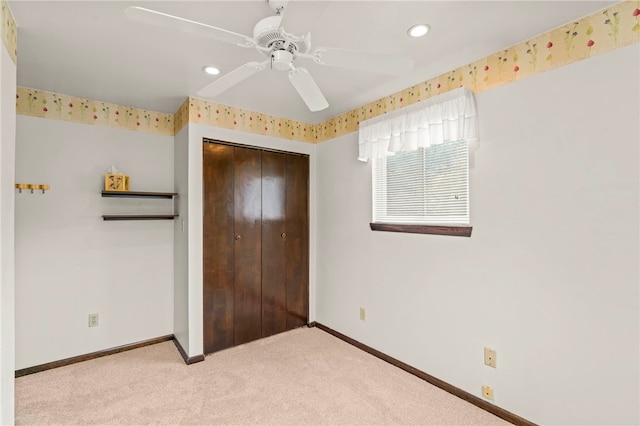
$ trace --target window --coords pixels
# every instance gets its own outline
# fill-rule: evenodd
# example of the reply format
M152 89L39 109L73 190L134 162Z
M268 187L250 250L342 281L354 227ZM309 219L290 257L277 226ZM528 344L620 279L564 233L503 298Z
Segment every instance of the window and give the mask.
M371 229L378 230L470 236L469 216L469 141L476 138L475 108L472 95L467 89L458 89L413 106L363 122L360 128L360 160L372 159L372 197L373 213Z
M468 173L468 143L464 140L445 143L376 159L372 163L373 193L373 223L432 224L456 224L465 225L469 224Z

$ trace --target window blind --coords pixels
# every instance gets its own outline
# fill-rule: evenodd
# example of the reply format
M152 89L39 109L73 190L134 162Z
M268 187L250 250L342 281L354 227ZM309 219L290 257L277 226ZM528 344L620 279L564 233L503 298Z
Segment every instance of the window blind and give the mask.
M372 159L373 195L373 222L384 223L431 224L469 224L469 165L468 144L467 140L458 140L439 144L386 156Z

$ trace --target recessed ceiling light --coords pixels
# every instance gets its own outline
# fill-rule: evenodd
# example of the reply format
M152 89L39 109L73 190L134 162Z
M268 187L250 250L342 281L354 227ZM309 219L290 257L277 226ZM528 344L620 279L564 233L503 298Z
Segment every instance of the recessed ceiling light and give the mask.
M410 27L407 32L408 35L415 38L424 36L425 35L429 32L430 28L427 24L417 24Z
M204 68L203 66L203 71L207 74L212 75L216 75L220 74L220 70L217 68L213 66L205 66Z

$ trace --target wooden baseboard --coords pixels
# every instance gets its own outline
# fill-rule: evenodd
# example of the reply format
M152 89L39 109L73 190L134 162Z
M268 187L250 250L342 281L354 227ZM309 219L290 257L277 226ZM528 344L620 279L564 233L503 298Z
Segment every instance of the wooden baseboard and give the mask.
M513 424L517 425L536 426L536 424L465 391L439 379L381 352L362 343L324 325L315 321L308 324L309 327L316 327L360 349L420 378L437 387L462 399Z
M428 382L433 385L505 420L516 425L536 426L536 424L452 385L381 352L313 320L306 325L311 328L316 327L364 351ZM15 371L16 378L35 373L97 358L139 348L172 340L187 365L206 360L203 354L191 357L187 355L185 350L173 335L167 335L156 338L117 347L35 366Z
M15 371L15 376L16 378L35 373L76 363L98 358L147 346L169 341L174 339L174 335L167 335L135 343L128 344L113 348L73 357L26 368Z
M204 354L197 355L192 357L189 357L184 349L178 340L174 338L173 341L177 348L185 363L188 365L203 361L205 360L205 358Z

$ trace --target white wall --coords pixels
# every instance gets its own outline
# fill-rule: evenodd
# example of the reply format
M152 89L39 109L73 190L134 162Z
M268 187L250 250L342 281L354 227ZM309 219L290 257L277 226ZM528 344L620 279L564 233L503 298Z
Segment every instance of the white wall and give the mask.
M16 369L23 368L161 336L173 333L173 221L103 221L101 214L134 213L171 213L174 202L164 199L101 198L100 192L104 186L104 175L112 164L131 177L131 190L150 191L173 191L173 137L155 135L25 116L17 116L16 181L20 183L43 183L52 185L47 194L16 193ZM99 313L100 326L92 328L87 327L90 313Z
M357 134L346 135L318 146L318 238L317 321L480 397L482 384L494 386L495 404L539 424L639 424L639 235L640 47L634 45L482 93L476 96L480 118L481 140L470 175L473 236L469 238L375 232L368 230L371 217L370 165L357 162ZM483 365L483 346L497 349L497 370ZM359 321L359 307L367 308L367 321Z
M175 137L174 144L174 192L178 193L176 208L180 217L175 220L174 229L174 335L184 350L189 352L189 277L188 273L189 241L187 232L188 226L188 202L189 198L188 185L188 133L189 126L185 126Z
M15 363L14 340L14 298L15 294L14 255L14 185L15 168L14 164L15 150L16 119L15 106L16 80L16 66L12 61L3 43L0 42L0 402L0 425L14 424L14 369Z
M202 198L202 149L203 138L207 138L298 153L308 154L310 163L310 275L309 290L310 298L309 309L310 321L315 320L316 266L315 262L317 233L316 232L317 212L316 189L317 185L316 178L317 169L316 146L311 144L196 124L188 124L188 141L189 145L188 156L188 218L185 224L188 237L188 254L183 252L175 260L176 269L187 268L188 284L188 310L189 314L188 333L188 356L195 356L203 353L203 281L202 258L203 238L202 217L203 213ZM182 139L183 129L178 136ZM183 308L176 307L176 312ZM180 143L176 137L176 144Z

